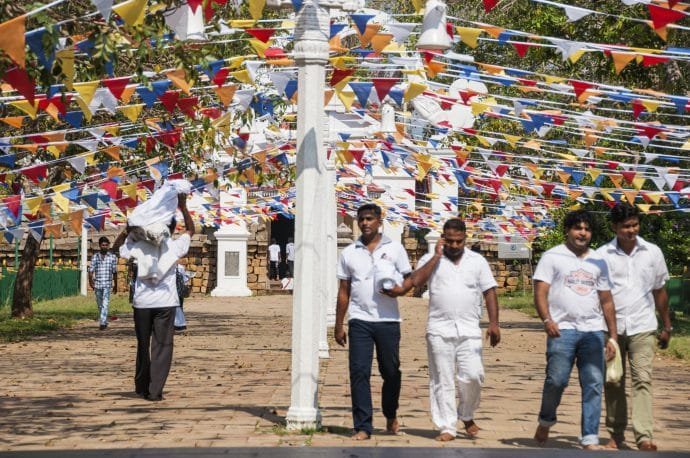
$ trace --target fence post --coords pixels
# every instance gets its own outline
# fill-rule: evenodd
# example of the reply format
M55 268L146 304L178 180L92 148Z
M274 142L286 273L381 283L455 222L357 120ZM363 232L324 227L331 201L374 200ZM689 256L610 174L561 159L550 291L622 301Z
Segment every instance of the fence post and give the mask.
M53 252L54 248L53 241L53 236L51 233L49 240L49 267L52 268L53 266Z
M81 248L80 253L80 293L83 297L87 295L87 265L88 245L87 247L88 239L88 230L86 225L82 224L81 238L80 243Z

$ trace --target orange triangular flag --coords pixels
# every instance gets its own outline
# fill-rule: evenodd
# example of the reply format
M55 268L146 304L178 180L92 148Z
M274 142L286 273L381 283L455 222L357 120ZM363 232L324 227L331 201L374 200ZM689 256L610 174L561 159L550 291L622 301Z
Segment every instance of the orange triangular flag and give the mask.
M172 83L180 89L187 95L191 95L191 85L186 79L186 74L184 69L177 69L166 73L166 77L171 80Z
M12 117L8 117L0 118L0 121L2 121L11 126L16 128L20 128L22 125L23 120L26 116L14 116Z
M220 99L222 104L225 106L228 106L232 100L237 87L236 85L227 85L229 86L218 87L214 87L214 90Z
M393 38L393 34L376 34L371 40L372 47L376 53L380 53L389 45Z
M358 32L359 40L360 38L361 47L364 48L368 47L371 42L372 38L376 35L381 28L381 24L371 23L366 25L365 33L363 35Z
M617 52L611 51L610 53L612 58L614 62L614 66L617 74L621 74L619 73L633 60L637 57L637 54L624 52Z
M26 15L21 15L0 24L0 48L20 67L25 69L25 23Z

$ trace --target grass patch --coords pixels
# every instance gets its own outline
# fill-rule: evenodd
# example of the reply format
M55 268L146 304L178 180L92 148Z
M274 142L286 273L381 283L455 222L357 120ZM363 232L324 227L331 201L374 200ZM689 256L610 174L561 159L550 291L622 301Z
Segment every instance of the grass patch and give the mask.
M0 308L0 342L16 342L26 340L32 337L45 334L74 326L79 320L95 320L99 317L94 295L80 296L67 297L46 301L35 302L33 305L34 317L26 319L12 319L10 305ZM110 307L110 315L115 315L127 313L131 313L131 306L126 295L111 296Z
M511 294L509 295L501 295L498 300L500 308L518 310L533 317L538 317L534 306L533 295L530 293L524 294L521 292Z
M669 343L669 347L665 350L661 350L660 353L669 355L686 361L690 361L690 316L677 312L673 315L672 323L674 330Z

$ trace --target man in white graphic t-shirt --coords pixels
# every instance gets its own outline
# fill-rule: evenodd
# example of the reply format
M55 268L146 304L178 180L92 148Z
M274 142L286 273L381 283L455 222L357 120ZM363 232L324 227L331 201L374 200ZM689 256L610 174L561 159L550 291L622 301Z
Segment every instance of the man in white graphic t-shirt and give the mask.
M278 280L279 274L279 265L281 258L281 249L277 242L275 238L271 238L271 243L268 248L269 256L269 280Z
M533 275L535 304L547 335L547 365L538 425L534 438L540 445L547 441L550 429L557 421L557 409L569 380L573 365L577 361L579 379L582 390L581 441L583 448L591 450L600 449L598 437L604 376L605 356L608 360L615 355L616 325L615 313L606 263L589 248L592 232L592 220L590 214L582 209L568 213L564 219L565 243L552 248L543 254ZM607 328L610 334L610 341L606 342L604 332Z

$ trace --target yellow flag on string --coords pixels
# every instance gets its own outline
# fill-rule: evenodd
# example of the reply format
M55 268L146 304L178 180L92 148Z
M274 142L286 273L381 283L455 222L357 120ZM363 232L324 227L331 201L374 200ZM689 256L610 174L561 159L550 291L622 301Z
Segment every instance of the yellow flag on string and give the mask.
M424 9L425 5L425 1L423 0L411 0L413 6L416 14L421 14Z
M651 204L637 204L637 206L640 210L643 213L647 213L649 212L651 208Z
M639 100L645 108L650 112L656 112L657 108L659 107L660 103L659 101L646 99Z
M132 122L136 122L145 104L134 104L136 105L131 105L119 107L120 111Z
M349 112L353 103L355 99L355 93L352 91L348 91L336 90L336 94L343 104L348 112Z
M14 101L8 103L9 105L14 107L22 111L28 115L32 119L36 119L37 111L38 101L35 100L33 105L27 100L20 100Z
M125 185L121 185L120 188L130 199L136 199L137 195L137 184L135 183Z
M408 102L424 92L427 88L426 84L411 82L408 87L405 91L404 96L404 101Z
M59 193L55 193L52 197L53 204L55 204L59 209L61 212L65 213L69 211L69 199L65 197L60 193L58 192Z
M41 196L35 196L37 197L33 197L24 199L24 203L29 211L30 214L35 215L40 207L43 201L43 197Z
M249 0L249 9L251 17L255 20L261 19L263 12L263 10L266 4L266 0Z
M629 204L633 205L635 204L635 200L640 191L635 190L624 190L623 193L624 194L626 199Z
M250 44L254 49L257 55L262 58L265 58L265 52L270 46L270 39L268 43L264 43L263 41L256 39L251 39L249 40L248 40Z
M89 82L82 82L74 84L74 89L79 95L84 102L88 105L90 104L97 88L99 87L100 81L91 81Z
M250 84L253 82L249 73L248 70L241 70L239 71L231 72L230 75L239 81L245 83Z
M26 15L21 15L0 24L0 48L20 67L25 69L25 25Z
M462 27L457 26L456 29L457 34L460 36L462 42L468 46L473 49L478 46L478 38L481 34L483 30L478 28Z
M646 178L642 177L637 177L632 180L632 183L635 189L640 190L641 190L644 185Z
M186 95L191 95L191 87L193 84L193 82L188 82L186 79L186 74L184 69L177 69L166 73L166 77L177 87L183 91Z
M573 64L575 63L584 55L585 51L586 50L578 50L569 55L569 59Z
M633 60L637 57L637 54L625 52L619 52L611 51L610 53L613 60L616 74L620 74L621 71Z
M75 99L79 107L82 111L84 114L85 118L89 123L91 120L93 115L88 106L86 102L79 96L78 95Z
M112 10L120 16L124 22L131 26L140 26L144 21L147 3L147 0L128 0L112 7Z
M646 196L653 201L654 204L659 204L661 197L665 194L661 192L648 192L650 193L646 193Z
M56 52L56 57L60 65L62 73L65 77L65 85L68 90L73 90L74 79L75 71L75 53L73 49L63 49Z

